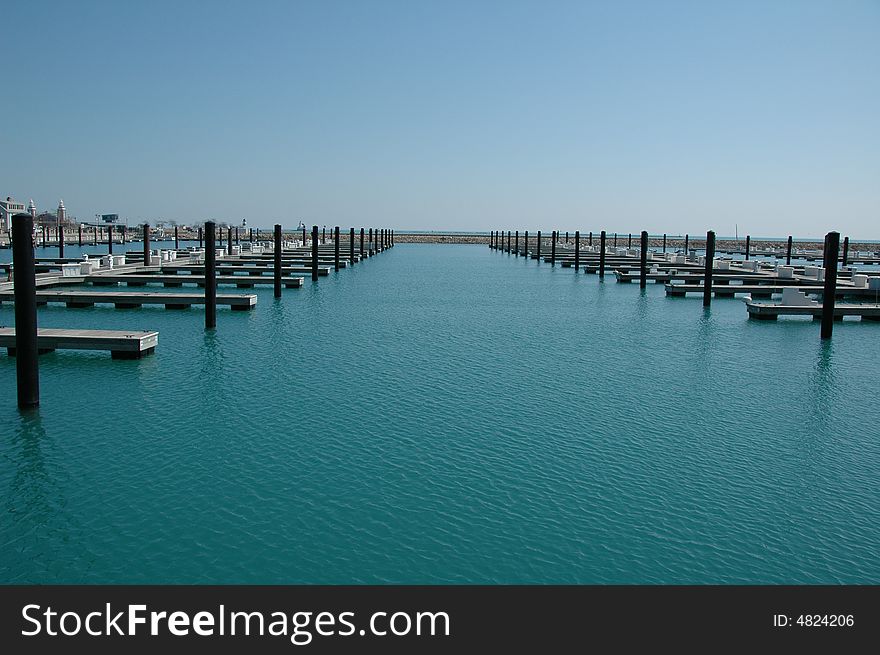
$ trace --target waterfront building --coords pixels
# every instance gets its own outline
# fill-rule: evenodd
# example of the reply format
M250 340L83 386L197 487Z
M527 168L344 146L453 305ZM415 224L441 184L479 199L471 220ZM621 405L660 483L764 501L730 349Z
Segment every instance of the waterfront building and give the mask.
M0 227L8 232L11 230L11 219L13 215L25 212L25 205L15 200L11 196L7 196L5 200L0 200Z

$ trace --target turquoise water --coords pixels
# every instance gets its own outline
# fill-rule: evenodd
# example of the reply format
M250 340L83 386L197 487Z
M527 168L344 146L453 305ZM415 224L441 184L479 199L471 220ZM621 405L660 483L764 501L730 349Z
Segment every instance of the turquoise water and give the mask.
M273 300L271 288L258 288L259 304L252 313L218 309L218 330L205 334L202 310L41 308L41 326L160 330L157 355L136 362L112 361L106 353L59 352L41 357L42 405L37 415L21 416L15 408L15 360L0 355L0 582L233 583L790 583L880 583L880 455L878 389L880 325L847 321L836 325L833 344L820 344L817 323L799 320L749 322L741 301L720 299L705 313L698 298L666 298L661 284L645 290L473 246L399 245L386 253ZM0 324L13 324L13 308L1 306Z

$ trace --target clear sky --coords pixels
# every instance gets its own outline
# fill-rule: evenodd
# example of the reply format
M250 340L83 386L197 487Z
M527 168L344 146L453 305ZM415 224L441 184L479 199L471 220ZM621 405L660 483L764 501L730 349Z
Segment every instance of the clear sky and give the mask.
M525 2L381 0L297 2L3 1L0 67L4 92L0 113L0 193L52 209L62 197L69 211L81 218L116 212L130 220L248 220L250 225L376 225L401 229L567 229L734 234L817 236L833 228L856 237L880 239L880 0L681 2Z

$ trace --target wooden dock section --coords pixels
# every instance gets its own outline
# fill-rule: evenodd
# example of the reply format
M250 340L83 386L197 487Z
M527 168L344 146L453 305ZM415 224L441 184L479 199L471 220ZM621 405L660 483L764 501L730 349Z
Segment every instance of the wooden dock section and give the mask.
M786 288L793 286L789 284L784 285L766 284L753 285L749 284L722 284L718 286L713 285L712 292L715 297L732 297L741 294L767 298L782 294ZM838 285L834 297L843 298L878 298L878 292L864 287L842 286ZM688 293L703 293L704 287L700 284L665 284L666 296L683 297ZM806 294L822 294L825 288L821 286L796 285L796 288ZM713 282L717 283L713 276Z
M821 303L810 305L788 305L772 303L764 303L746 302L749 318L761 320L776 320L780 315L812 316L814 320L821 319L823 308ZM836 304L834 308L834 320L842 320L844 316L858 316L863 320L880 321L880 304L852 304Z
M121 283L131 287L152 284L160 284L169 288L180 287L185 284L190 284L205 287L205 276L197 274L178 274L166 275L165 274L95 274L84 277L83 281L94 286L115 286ZM265 275L250 276L244 275L218 275L215 282L219 285L233 285L239 288L251 288L257 285L273 285L273 278ZM282 277L282 284L287 288L301 288L304 283L304 277L292 277Z
M243 273L249 275L271 275L275 272L271 265L260 266L248 265L232 265L221 259L215 268L219 275L234 275L238 273ZM204 265L182 264L165 264L161 266L161 273L204 273ZM295 273L311 273L311 267L299 266L282 266L282 275L289 276ZM328 276L332 267L318 266L318 272L319 276Z
M205 304L205 296L201 294L180 294L145 292L107 292L48 290L36 292L37 305L44 305L50 302L63 303L72 308L92 307L96 304L111 304L120 309L136 308L146 304L163 305L168 309L182 309ZM228 306L235 310L251 310L256 304L258 296L251 294L217 294L217 304ZM0 302L12 302L14 298L14 291L2 291L0 295Z
M138 359L154 352L158 342L158 331L129 331L39 328L37 337L39 353L43 354L59 349L84 350L99 350L110 351L112 359ZM10 356L15 356L15 328L0 327L0 347L5 347Z

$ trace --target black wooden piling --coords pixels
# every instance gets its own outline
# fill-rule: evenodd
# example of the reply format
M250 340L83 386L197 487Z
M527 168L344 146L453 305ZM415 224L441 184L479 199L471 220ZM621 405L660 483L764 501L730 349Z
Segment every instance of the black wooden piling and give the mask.
M575 231L575 260L574 262L575 272L578 272L580 260L580 235L579 231Z
M273 261L274 265L273 270L274 280L274 298L280 298L282 294L282 284L281 280L282 274L282 229L280 224L274 224L274 253Z
M791 264L792 244L793 239L791 235L789 235L787 240L786 259L786 264L787 266Z
M842 261L842 266L848 266L849 237L848 236L844 238L843 246Z
M746 236L745 247L745 260L749 261L750 255L750 236L748 235Z
M64 258L64 231L63 227L59 226L58 234L59 252L59 258Z
M326 243L326 226L323 226L322 229L322 234L321 241L322 243Z
M240 242L239 227L235 227L235 243L236 245L240 244Z
M617 242L618 234L616 233L614 233L613 247L617 248Z
M527 258L529 253L528 248L528 241L529 235L528 230L524 231L524 237L523 256Z
M205 276L205 325L206 329L212 329L216 327L216 271L215 224L212 220L205 223L205 266L204 270Z
M36 294L34 251L33 218L30 214L20 213L12 217L12 236L14 279L15 352L16 356L17 396L18 407L22 409L32 409L39 405L39 381Z
M143 224L143 260L144 266L149 266L151 262L150 261L150 228L148 223Z
M306 241L306 227L304 223L303 222L302 231L302 243L303 247L305 247Z
M589 238L588 245L591 246L593 245L593 234L590 230L588 240Z
M360 255L362 259L364 255L364 236L365 232L364 227L360 228Z
M506 252L508 254L510 254L511 248L511 231L509 230L507 231Z
M662 252L666 254L667 248L667 237L666 233L663 234L662 248Z
M199 226L198 231L198 236L199 248L200 250L203 246L203 228Z
M232 255L233 250L232 229L231 227L227 227L227 254Z
M715 231L707 231L704 276L703 307L709 307L711 303L712 291L712 281L715 247Z
M569 240L569 233L570 232L566 231L565 236L565 243L568 244Z
M598 272L600 280L604 280L605 262L606 238L606 233L603 229L600 233L600 247L599 270Z
M494 230L490 230L489 239L489 249L493 249Z
M113 255L113 225L108 225L107 234L108 232L108 254Z
M375 252L375 248L373 242L373 230L371 227L368 232L368 238L369 250Z
M641 231L640 272L640 288L646 288L647 276L647 261L648 239L648 231Z
M537 239L536 252L537 258L540 263L541 260L541 240L542 242L541 236L541 232L539 229L537 232Z
M355 260L355 228L350 228L349 241L349 246L350 254L349 259L350 265L354 266Z
M334 260L335 270L338 271L340 267L340 229L337 225L334 230Z
M685 257L688 257L689 236L688 234L685 235L684 248L684 253Z
M179 230L178 226L174 225L174 231L175 249L179 251Z
M632 247L632 235L633 234L629 233L628 238L628 249L631 249Z
M827 234L825 238L825 272L821 326L821 339L830 339L832 335L834 316L836 284L840 233L833 231Z
M93 245L98 245L98 231L99 229L97 225L94 227L93 236Z
M514 253L517 258L519 255L519 232L517 229L515 233L514 252Z
M312 255L311 268L311 273L312 281L314 282L318 280L318 226L314 225L312 229L312 238L311 251Z
M83 245L83 228L82 224L79 224L78 229L78 244L81 248Z
M556 244L557 236L557 232L553 231L552 235L551 246L551 265L555 265Z

